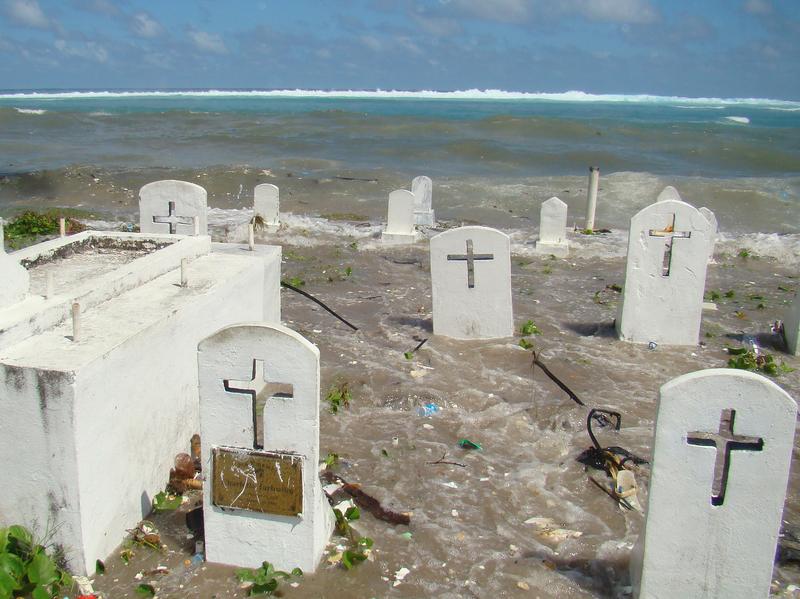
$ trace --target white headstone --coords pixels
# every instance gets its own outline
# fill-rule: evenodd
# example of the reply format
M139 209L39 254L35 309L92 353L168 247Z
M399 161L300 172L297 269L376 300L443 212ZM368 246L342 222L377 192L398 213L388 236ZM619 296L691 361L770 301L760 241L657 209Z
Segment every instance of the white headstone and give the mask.
M640 343L654 342L669 345L697 345L701 319L706 273L710 223L697 209L686 203L674 200L664 200L645 207L631 219L625 279L622 304L615 324L620 339Z
M174 180L160 180L148 184L142 187L139 194L140 230L143 233L157 234L162 233L172 233L184 235L195 235L194 217L198 217L199 234L207 236L207 194L205 189L193 183Z
M388 217L386 229L383 233L381 238L384 243L401 244L414 243L416 240L416 235L414 227L414 204L415 200L414 196L410 191L404 190L397 190L390 193L388 204Z
M411 190L415 198L414 214L415 220L415 224L427 226L433 226L435 223L435 215L432 206L432 182L430 178L426 176L418 176L413 179Z
M701 207L698 209L709 222L711 226L708 248L708 258L709 262L713 261L716 240L718 232L718 222L714 213L706 207Z
M0 218L0 309L17 303L25 298L29 290L29 272L18 261L11 257L5 252L4 243L4 223Z
M265 560L284 571L298 566L305 571L315 571L332 530L332 512L322 492L318 476L320 379L318 349L299 334L284 327L262 323L248 323L224 328L205 339L198 346L200 412L203 470L207 473L204 491L205 550L207 561L256 568Z
M772 381L751 372L723 369L710 369L683 375L661 386L655 430L653 461L646 521L632 558L632 575L635 586L639 573L638 598L708 597L731 599L767 598L769 593L794 441L797 407L795 401Z
M797 293L783 321L783 332L788 352L794 355L800 355L800 293Z
M280 224L279 215L279 188L272 184L264 183L256 186L254 190L254 214L262 217L266 226L277 226Z
M659 202L669 200L683 201L679 193L675 187L671 186L666 186L657 197L656 202Z
M542 203L540 211L540 225L539 238L536 242L535 247L538 252L553 254L562 257L568 255L569 247L566 236L568 207L566 203L555 196Z
M433 329L435 334L460 339L474 339L507 337L513 335L513 323L510 256L510 238L502 232L487 227L469 226L450 230L432 237L430 243L433 315Z

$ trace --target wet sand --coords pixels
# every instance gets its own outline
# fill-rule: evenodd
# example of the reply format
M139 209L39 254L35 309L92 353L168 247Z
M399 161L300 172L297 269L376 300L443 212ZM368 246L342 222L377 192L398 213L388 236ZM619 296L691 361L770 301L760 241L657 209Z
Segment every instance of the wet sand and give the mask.
M355 528L375 541L371 560L351 571L323 562L315 574L303 577L296 588L283 584L284 597L483 597L626 597L630 583L627 569L630 549L643 523L642 515L624 511L589 481L588 474L603 479L602 472L588 471L574 459L591 445L585 429L586 409L575 404L539 370L532 370L532 354L518 346L519 338L466 342L433 337L427 240L410 247L381 247L375 223L303 221L296 217L292 225L260 240L283 245L283 279L303 279L304 287L360 328L355 333L307 299L283 289L283 323L304 335L321 349L322 390L320 454L335 452L341 457L336 472L394 510L412 512L410 526L391 526L364 513ZM796 266L767 257L739 257L737 239L721 243L708 273L707 290L719 290L718 311L705 311L699 347L647 347L617 341L612 328L620 295L609 286L623 284L625 231L594 237L573 236L573 251L566 260L532 255L530 243L536 235L506 228L512 235L512 283L516 332L530 318L542 332L531 338L546 365L589 405L617 410L623 414L620 433L597 430L602 445L618 445L649 460L658 387L680 374L726 365L725 345L740 346L742 333L757 334L762 347L794 370L774 379L795 398L800 398L800 359L782 353L779 339L769 333L769 324L780 318L798 283ZM231 567L183 564L193 553L180 513L156 518L170 550L162 554L141 548L127 567L116 553L107 560L108 573L95 579L95 588L112 598L136 597L137 573L163 563L171 574L144 576L142 582L152 581L160 597L244 597ZM786 531L800 532L800 479L796 448L784 517ZM323 399L331 384L347 381L354 395L351 406L332 415ZM582 534L559 542L542 537L527 518L549 517L559 526ZM775 566L773 593L784 595L789 584L800 584L800 568L797 563ZM648 467L638 474L641 504L647 504ZM433 417L419 417L415 408L432 401L441 408ZM359 205L357 191L335 211L355 211ZM461 449L457 443L464 437L483 445L481 451ZM394 573L404 566L411 572L395 587ZM427 337L427 341L410 361L403 355ZM442 458L465 466L430 464Z

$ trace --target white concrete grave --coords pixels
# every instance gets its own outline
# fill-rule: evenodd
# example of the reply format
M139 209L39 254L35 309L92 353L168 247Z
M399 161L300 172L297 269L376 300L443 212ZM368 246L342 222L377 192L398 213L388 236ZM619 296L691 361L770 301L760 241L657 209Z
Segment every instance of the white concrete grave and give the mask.
M199 343L200 411L203 470L207 474L203 492L206 560L244 567L256 567L269 560L277 569L288 570L297 567L310 573L316 569L333 528L333 513L323 494L318 476L320 379L319 350L299 334L282 326L263 323L243 323L220 330Z
M699 210L702 215L708 220L711 226L708 243L708 261L712 263L714 255L716 241L718 233L718 222L714 212L706 207L700 207Z
M682 201L683 200L676 188L672 186L666 186L660 193L657 198L655 202L660 202L669 200Z
M645 207L631 219L623 297L616 323L617 333L620 339L637 343L656 343L670 345L693 345L698 343L706 275L710 223L697 209L686 203L675 200L663 200Z
M775 551L779 534L793 448L797 408L795 401L771 380L751 372L725 369L709 369L680 376L661 387L655 428L652 471L646 521L632 556L631 571L635 590L642 599L689 597L740 599L769 597Z
M416 225L433 226L435 223L435 215L432 206L432 182L430 178L426 176L418 176L413 179L411 190L415 198L414 215Z
M540 224L539 237L535 244L535 250L540 253L552 254L561 257L568 255L569 251L569 245L566 237L568 208L566 203L555 196L542 203L540 211Z
M51 541L63 546L70 571L79 575L94 571L96 559L106 559L123 540L127 531L150 514L153 496L164 489L176 454L187 450L190 437L199 430L197 344L210 333L243 319L280 323L280 247L261 245L252 253L228 244L213 244L208 236L156 235L87 231L25 248L10 255L29 271L31 292L22 302L0 309L0 452L3 457L0 524L23 523L42 535L47 527L53 534ZM79 305L80 322L78 339L70 318L75 304Z
M20 302L27 296L29 289L29 276L28 272L19 262L7 254L4 247L4 224L2 219L0 219L0 309Z
M276 227L280 225L279 212L279 188L275 185L267 183L263 183L256 186L254 190L254 214L262 217L266 226L271 227Z
M381 239L383 243L392 244L410 244L415 242L417 238L414 226L414 207L415 197L409 190L395 190L389 194L388 209L388 217L386 229L383 231Z
M469 226L449 230L430 238L430 251L434 334L460 339L502 338L513 335L513 323L510 256L510 238L503 233L491 228L479 226Z
M798 293L789 307L786 315L783 321L783 333L788 353L795 355L800 355L800 293Z
M140 233L159 234L166 233L188 235L207 235L207 194L205 189L193 183L175 180L161 180L147 184L141 188L139 193ZM197 221L198 233L195 233L195 217Z

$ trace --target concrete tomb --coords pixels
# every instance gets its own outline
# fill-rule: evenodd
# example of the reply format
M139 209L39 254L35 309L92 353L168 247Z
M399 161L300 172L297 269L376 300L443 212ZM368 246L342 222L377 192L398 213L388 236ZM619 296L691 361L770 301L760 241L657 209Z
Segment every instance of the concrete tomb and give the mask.
M415 198L414 212L415 224L426 226L433 226L435 223L435 215L432 206L432 182L430 178L426 176L418 176L413 179L411 191Z
M261 216L266 226L271 227L276 227L280 225L279 212L279 188L272 184L264 183L256 186L254 190L254 215Z
M29 273L18 261L7 254L4 247L4 223L0 218L0 309L19 302L25 298L29 289Z
M713 211L712 211L706 207L700 207L699 210L702 215L708 220L711 226L708 243L708 261L711 262L713 261L715 246L718 233L718 222Z
M277 569L288 570L297 567L309 572L316 569L333 528L333 515L322 491L318 476L320 383L319 350L299 334L282 326L262 323L245 323L224 328L202 341L197 348L200 385L200 415L203 471L207 473L203 492L206 560L245 567L257 567L269 560Z
M683 375L662 386L658 405L646 522L632 555L631 571L635 590L640 598L711 597L730 599L768 598L794 443L797 407L795 401L771 380L750 372L725 369L710 369Z
M783 334L786 344L788 353L795 355L800 355L800 294L796 294L783 321Z
M553 254L562 258L569 254L569 246L566 236L568 207L566 203L555 196L542 203L540 211L540 226L539 237L535 244L536 251L540 253Z
M140 232L160 234L166 233L188 235L207 235L207 194L205 189L193 183L174 180L160 180L148 184L142 187L139 194Z
M671 186L666 186L660 193L657 198L655 202L660 202L668 200L683 201L679 193L675 187Z
M133 527L150 513L154 495L164 490L175 455L186 450L191 436L199 430L197 344L202 338L241 319L280 322L280 248L262 245L252 252L241 251L243 247L212 243L209 236L85 232L32 246L6 257L24 266L30 278L30 293L19 302L0 307L0 453L5 458L2 473L3 491L0 495L0 526L20 522L42 533L46 527L53 532L52 542L63 546L70 570L78 575L94 571L95 560L108 557ZM71 318L75 304L81 321L76 340Z
M417 238L414 226L414 207L415 197L410 191L404 190L397 190L390 193L388 205L388 219L386 228L382 234L381 240L385 243L390 244L407 244L414 243Z
M434 334L460 339L474 339L507 337L513 335L510 253L510 238L502 232L487 227L469 226L450 230L432 237L430 241L430 260L431 268Z
M675 200L663 200L645 207L631 219L623 297L616 323L617 333L620 339L637 343L655 342L670 345L693 345L698 343L706 275L709 236L712 225L699 211L687 203Z

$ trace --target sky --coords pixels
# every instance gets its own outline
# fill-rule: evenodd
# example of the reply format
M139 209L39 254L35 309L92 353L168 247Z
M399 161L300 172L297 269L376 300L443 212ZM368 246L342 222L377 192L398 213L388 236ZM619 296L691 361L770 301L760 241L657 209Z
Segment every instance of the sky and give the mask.
M673 95L695 97L747 97L800 100L800 7L797 0L413 0L159 0L0 0L0 89L373 89L432 90L501 89L510 91L557 92L576 90L594 93Z

